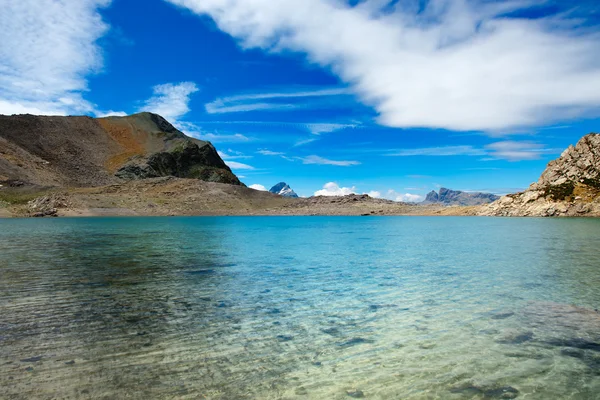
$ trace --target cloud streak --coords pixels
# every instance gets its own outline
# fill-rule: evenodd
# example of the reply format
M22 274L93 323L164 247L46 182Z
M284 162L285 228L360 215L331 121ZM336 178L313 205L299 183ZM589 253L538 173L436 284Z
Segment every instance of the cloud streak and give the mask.
M299 107L305 107L308 105L289 101L307 100L305 99L324 97L346 95L350 93L348 89L340 88L327 88L327 89L304 91L290 92L281 92L259 93L239 95L219 98L205 105L206 112L210 114L236 113L240 112L261 111L282 111L295 109Z
M276 53L290 51L302 54L310 61L334 72L367 104L378 110L380 124L392 127L416 127L439 128L462 131L479 130L496 132L572 119L596 113L600 102L600 35L595 28L568 17L569 13L565 12L542 18L522 18L533 2L524 0L493 2L478 0L442 0L394 2L365 1L353 6L341 0L166 0L199 14L212 17L220 29L238 39L243 48L257 48Z
M310 155L305 157L300 158L304 164L330 165L337 166L342 166L344 167L360 165L360 162L356 161L338 160L332 160L315 155Z
M225 161L225 162L231 169L236 170L252 170L256 169L254 167L247 164L242 163L234 161L226 160Z
M511 161L533 160L541 158L544 155L559 152L559 150L548 148L544 145L540 143L529 141L499 141L487 145L483 147L477 147L469 145L434 147L403 149L385 155L388 156L403 157L424 156L441 157L464 156L475 156L486 157L485 160L490 160L501 159Z

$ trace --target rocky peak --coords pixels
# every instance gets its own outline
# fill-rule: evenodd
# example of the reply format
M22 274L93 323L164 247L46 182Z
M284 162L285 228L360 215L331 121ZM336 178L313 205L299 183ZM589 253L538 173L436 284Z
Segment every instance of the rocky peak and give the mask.
M600 177L600 134L594 133L590 133L582 138L575 146L571 145L563 152L559 158L550 162L538 181L534 188L560 185L569 182L576 182L585 183L585 181L592 180L597 181Z
M559 158L550 162L538 181L530 186L526 191L505 196L482 210L479 215L514 216L569 216L600 215L600 134L592 133L585 136L574 146L570 146L563 152Z
M277 194L282 196L287 197L297 198L298 196L291 188L288 184L284 182L280 182L272 187L269 191L269 192Z
M437 203L439 199L439 197L438 193L434 190L433 190L427 194L425 199L424 202L427 203Z
M500 197L490 193L472 192L466 192L453 190L441 187L438 192L432 191L427 194L426 198L423 202L424 204L439 203L447 205L463 205L461 206L479 205L493 202Z

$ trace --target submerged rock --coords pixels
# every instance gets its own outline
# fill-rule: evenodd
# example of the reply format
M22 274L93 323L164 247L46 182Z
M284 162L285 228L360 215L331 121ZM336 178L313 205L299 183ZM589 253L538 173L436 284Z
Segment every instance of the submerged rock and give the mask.
M290 335L277 335L277 339L282 342L292 341L294 337Z
M505 335L495 342L502 344L521 344L531 340L534 338L533 332L526 332L516 333L510 332L505 334Z
M376 341L372 340L358 337L357 338L353 338L347 341L340 344L338 345L341 347L349 347L357 345L364 344L374 343Z
M513 316L514 314L514 312L508 312L506 313L502 313L493 315L491 318L497 320L505 319Z
M42 360L42 356L36 356L34 357L28 358L20 360L22 362L37 362Z
M481 387L475 385L469 384L465 384L465 385L453 388L449 390L452 393L463 394L463 395L472 397L475 396L483 396L484 399L514 399L518 397L519 391L515 388L511 386L507 386L489 387L485 386Z
M349 397L356 398L363 398L365 397L364 393L361 390L355 389L351 390L347 390L346 393Z

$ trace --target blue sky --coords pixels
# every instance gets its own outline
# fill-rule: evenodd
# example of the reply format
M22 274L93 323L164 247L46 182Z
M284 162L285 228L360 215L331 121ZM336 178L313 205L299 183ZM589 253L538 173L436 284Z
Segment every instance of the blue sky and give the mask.
M302 196L321 194L369 193L392 199L417 201L429 191L441 187L504 193L526 188L561 151L587 133L600 130L600 6L597 1L564 2L516 0L500 1L433 0L429 1L248 0L8 0L0 17L0 114L22 113L102 116L128 114L145 110L159 112L187 134L213 142L231 168L248 185L271 186L283 180Z

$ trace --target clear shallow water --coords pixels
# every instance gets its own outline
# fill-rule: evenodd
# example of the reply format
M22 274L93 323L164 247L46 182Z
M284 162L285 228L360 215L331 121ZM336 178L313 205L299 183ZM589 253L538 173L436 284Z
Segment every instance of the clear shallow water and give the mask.
M394 217L385 218L319 217L140 218L0 220L0 399L66 398L297 399L303 398L344 399L352 398L453 399L521 398L526 399L598 399L600 391L600 315L594 309L600 308L600 220Z

